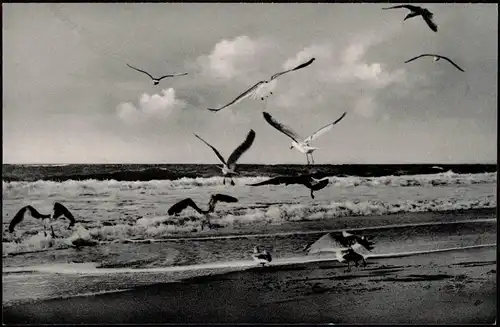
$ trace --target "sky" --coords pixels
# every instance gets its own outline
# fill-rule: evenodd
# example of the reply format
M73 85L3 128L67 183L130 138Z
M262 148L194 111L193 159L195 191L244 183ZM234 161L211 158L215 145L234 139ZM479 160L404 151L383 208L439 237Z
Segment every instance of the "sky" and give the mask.
M407 9L380 10L387 4L363 3L79 3L3 3L2 8L3 56L3 163L219 163L212 150L195 137L194 132L214 146L227 158L252 129L257 133L253 146L240 158L239 163L268 164L306 164L305 155L290 148L291 140L268 124L261 115L264 110L305 138L347 111L346 117L330 131L313 142L315 163L320 164L450 163L497 163L497 139L498 12L496 4L421 4L433 13L439 29L435 34L419 16L403 22ZM267 100L249 99L215 113L206 109L222 106L259 81L312 58L316 59L309 67L281 76L272 86L273 93ZM148 77L127 67L127 63L158 76L186 71L188 75L164 79L155 87ZM466 71L461 72L445 61L434 62L430 56L408 63L404 61L424 53L435 53L449 57Z

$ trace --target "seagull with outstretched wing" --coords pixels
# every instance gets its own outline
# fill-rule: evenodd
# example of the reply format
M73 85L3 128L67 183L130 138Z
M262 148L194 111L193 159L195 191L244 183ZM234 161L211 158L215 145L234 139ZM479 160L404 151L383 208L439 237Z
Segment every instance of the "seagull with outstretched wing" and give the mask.
M330 130L339 122L345 117L346 113L345 111L337 120L322 127L315 132L311 135L300 142L301 137L294 131L289 127L285 125L280 123L275 119L267 112L263 112L264 119L272 126L293 140L290 149L296 148L300 152L306 154L307 164L314 163L313 152L319 148L311 146L311 142ZM311 157L311 161L309 160L309 156Z
M324 235L316 241L304 246L303 250L308 252L308 254L327 253L335 252L335 259L340 262L347 262L348 266L348 270L350 270L350 262L355 262L356 266L358 266L358 262L362 261L366 267L365 256L354 251L364 248L370 251L374 248L374 243L369 240L366 236L361 236L350 233L346 231L336 232L328 233Z
M275 185L285 184L286 185L296 184L300 184L305 186L310 189L310 195L314 200L314 196L313 192L320 190L326 187L330 183L328 178L319 179L315 179L312 175L300 175L298 176L279 176L260 182L252 184L247 184L250 186Z
M407 63L408 63L422 57L433 57L435 62L440 61L438 60L443 59L449 62L459 70L463 72L465 71L450 59L444 56L439 55L435 54L422 54L418 56L417 56L406 61L404 62Z
M211 224L209 218L209 214L215 212L215 206L217 202L222 202L231 203L238 202L237 198L227 195L217 193L219 194L213 194L210 199L207 210L203 210L197 206L195 202L191 198L187 198L180 201L170 207L168 211L168 215L177 215L185 209L189 207L193 208L196 211L200 214L205 215L207 224L211 229ZM203 230L204 225L203 223L202 228Z
M153 85L158 85L161 80L168 77L174 77L187 75L189 73L181 73L169 74L162 76L158 78L153 77L152 75L145 71L132 66L128 64L127 65L127 66L137 71L145 74L151 78L153 82Z
M422 16L422 17L427 24L434 32L438 32L438 27L433 20L433 13L429 11L430 10L418 6L408 5L396 5L398 6L394 6L386 8L382 8L383 10L394 9L405 8L411 11L404 19L405 20L418 16Z
M251 97L255 98L259 94L261 94L261 100L264 100L267 96L272 95L272 91L267 95L262 94L267 84L276 79L280 76L284 74L304 68L310 65L315 59L314 57L308 61L293 68L273 75L269 80L264 80L260 81L241 94L232 101L225 105L221 107L217 108L208 108L208 110L215 112L219 111L230 106L240 102L246 98Z
M228 158L227 163L224 158L215 147L210 144L204 140L199 136L195 133L194 135L212 149L222 164L221 168L223 175L223 185L225 182L226 176L230 177L231 185L235 185L235 184L232 178L233 175L239 175L235 170L237 161L251 146L255 138L255 132L251 129L244 142L239 145Z

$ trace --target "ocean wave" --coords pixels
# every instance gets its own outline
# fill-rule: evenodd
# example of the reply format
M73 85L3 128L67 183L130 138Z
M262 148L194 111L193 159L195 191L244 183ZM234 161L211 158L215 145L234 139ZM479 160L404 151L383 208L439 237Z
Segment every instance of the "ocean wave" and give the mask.
M463 210L482 208L496 208L496 200L493 196L484 200L464 201L458 202L440 199L410 201L410 200L387 203L379 201L349 201L339 202L333 201L328 204L314 206L298 204L276 204L261 208L244 209L217 216L211 217L211 222L214 226L230 231L239 226L254 226L297 221L309 221L331 219L338 217L365 216L381 216L391 214L414 212L437 212ZM152 243L175 236L189 235L195 232L200 232L204 216L187 212L178 216L164 216L142 217L133 222L118 222L113 225L105 225L99 221L93 221L86 224L86 228L96 244L105 244L114 242L123 243ZM65 239L71 236L71 231L60 229L55 232L62 238L52 239L41 232L35 235L29 235L33 232L18 230L22 242L17 242L11 234L4 234L2 252L4 256L19 253L26 253L69 248Z
M155 193L177 189L186 189L222 185L222 177L196 178L184 178L173 180L129 181L106 180L102 181L93 179L81 180L69 180L61 182L39 180L34 182L16 181L9 182L3 181L3 197L10 198L36 192L45 192L49 197L51 193L64 192L74 195L83 195L87 194L102 195L121 190L134 191L151 191ZM413 175L370 177L357 177L353 176L343 177L328 177L331 186L349 188L362 186L373 187L394 186L403 187L426 186L464 185L496 183L498 173L459 174L449 171L444 173L421 175ZM246 185L261 182L270 177L242 177L234 179L237 185ZM259 186L263 187L276 187L274 186Z

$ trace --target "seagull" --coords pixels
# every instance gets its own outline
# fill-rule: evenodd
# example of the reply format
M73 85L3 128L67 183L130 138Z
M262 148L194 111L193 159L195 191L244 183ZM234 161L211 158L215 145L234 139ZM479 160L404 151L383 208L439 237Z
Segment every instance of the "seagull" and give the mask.
M433 21L433 13L429 11L430 10L418 6L408 5L399 5L395 6L386 8L381 8L384 10L390 9L405 8L410 10L411 12L406 16L404 20L406 20L410 18L415 17L420 15L431 29L435 32L437 32L438 28L436 24Z
M220 201L221 202L231 203L238 202L238 199L228 195L222 194L215 194L212 195L208 204L208 210L203 210L199 208L196 204L191 198L187 198L180 201L175 204L169 208L168 213L170 215L176 215L183 211L186 207L191 207L199 213L205 215L209 228L211 228L211 225L208 214L212 213L214 212L216 203ZM205 224L206 223L202 223L202 230Z
M311 156L312 164L314 164L313 152L319 148L310 146L310 144L312 141L331 129L333 128L333 126L342 120L346 114L346 111L337 120L322 127L301 142L298 140L302 138L295 132L290 128L282 124L277 121L267 112L263 112L264 119L272 126L286 135L292 139L293 141L290 147L290 149L296 148L299 151L305 154L307 159L307 164L310 164L309 155Z
M307 251L310 254L325 252L335 252L335 259L340 262L348 262L348 268L350 271L350 262L355 262L356 266L358 266L358 262L362 260L366 267L366 262L363 255L357 253L353 250L364 248L370 251L374 248L373 243L365 236L361 236L350 233L346 231L344 231L337 233L328 233L324 235L316 241L304 246L303 251Z
M204 140L196 134L193 134L202 141L213 150L218 158L223 164L221 167L224 178L223 179L223 184L225 184L226 176L229 176L232 185L234 186L235 184L232 178L233 175L239 175L235 170L237 161L251 146L255 138L255 132L251 129L244 142L239 145L228 158L227 163L217 149Z
M419 58L427 56L434 57L434 61L436 62L440 60L440 59L444 59L451 63L454 66L459 70L463 72L465 71L450 59L446 57L440 55L434 54L423 54L405 61L405 63L408 63Z
M287 73L304 68L310 65L316 58L312 58L305 63L299 65L294 68L275 74L268 80L264 80L260 81L241 94L229 103L219 108L207 108L211 111L216 112L237 103L250 96L254 98L259 94L260 94L262 89L264 89L267 84L276 79L280 76ZM265 96L261 96L261 100L264 100ZM272 92L269 93L272 95Z
M49 226L50 222L51 215L49 214L46 215L39 212L33 207L30 205L24 207L19 210L11 221L8 228L9 232L12 233L14 232L16 225L23 221L25 215L28 210L30 214L33 218L38 219L42 219L42 221L44 225L44 233L46 237L47 235L46 231L48 224ZM54 232L51 225L52 232L52 236L55 237Z
M152 79L153 83L153 85L158 85L161 80L165 78L170 77L183 76L189 74L187 73L180 73L164 75L164 76L157 78L153 77L152 75L145 71L134 67L128 64L127 65L127 66L135 70L143 73L147 75Z
M262 265L263 268L266 263L269 264L272 260L271 254L266 250L260 251L260 247L259 246L255 246L253 252L252 257L254 260L255 261Z
M319 179L315 179L312 175L301 175L297 176L281 176L275 177L258 183L250 184L246 184L250 186L273 185L286 184L284 185L297 184L301 184L305 186L310 189L310 194L312 199L314 199L314 196L313 192L320 190L326 187L329 183L328 178Z

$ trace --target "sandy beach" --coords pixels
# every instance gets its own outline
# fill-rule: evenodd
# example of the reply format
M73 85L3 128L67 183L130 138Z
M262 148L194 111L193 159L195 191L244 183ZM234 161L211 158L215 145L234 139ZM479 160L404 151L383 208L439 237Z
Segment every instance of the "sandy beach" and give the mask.
M174 283L150 285L123 292L65 299L49 300L9 307L3 310L4 323L72 324L87 323L313 323L448 324L460 324L493 323L496 318L496 247L481 248L414 255L396 258L369 259L367 268L353 267L351 272L346 272L346 266L333 261L283 266L256 267L244 271L189 279Z

